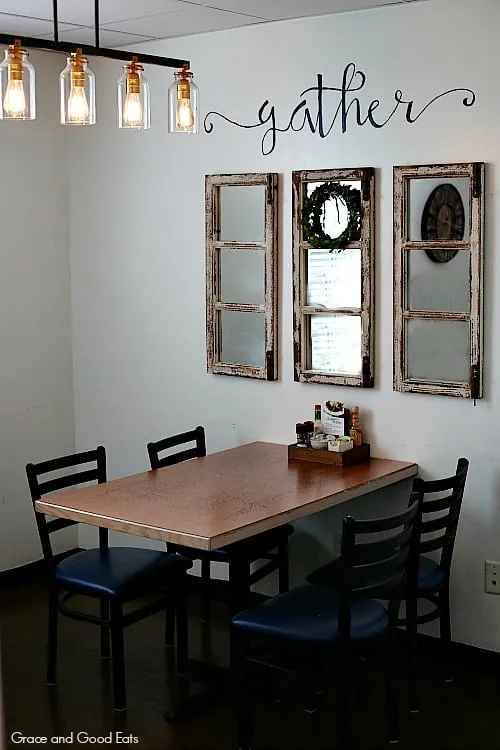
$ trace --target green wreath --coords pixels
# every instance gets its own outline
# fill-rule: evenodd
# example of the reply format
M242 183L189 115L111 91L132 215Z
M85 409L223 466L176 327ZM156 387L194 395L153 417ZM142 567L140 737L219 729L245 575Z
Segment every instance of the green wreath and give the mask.
M349 242L359 239L361 223L361 195L360 191L338 182L326 182L319 185L304 201L302 212L303 239L315 248L323 248L333 250L342 250ZM332 238L324 231L325 211L326 203L331 199L335 200L338 217L339 215L339 201L345 204L348 212L348 223L346 228L337 238Z

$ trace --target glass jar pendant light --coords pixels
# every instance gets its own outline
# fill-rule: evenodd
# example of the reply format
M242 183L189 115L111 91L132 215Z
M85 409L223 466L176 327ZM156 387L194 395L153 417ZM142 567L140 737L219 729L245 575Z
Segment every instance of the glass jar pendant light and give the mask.
M76 52L71 54L67 59L67 65L60 75L60 124L83 125L93 125L96 121L95 94L95 76L87 65L87 58L83 57L81 48L77 48Z
M168 94L169 102L169 111L168 130L172 133L182 132L189 133L197 133L199 126L198 103L198 88L193 80L193 73L185 66L179 71L175 73L175 81L169 88Z
M35 71L33 66L27 61L28 53L20 47L20 40L16 39L14 43L5 50L5 58L0 64L0 119L25 120L34 120L36 116L35 97Z
M150 129L150 110L149 83L143 75L144 68L138 63L138 58L134 56L131 62L123 67L123 74L117 82L118 96L118 127L121 128L141 130Z

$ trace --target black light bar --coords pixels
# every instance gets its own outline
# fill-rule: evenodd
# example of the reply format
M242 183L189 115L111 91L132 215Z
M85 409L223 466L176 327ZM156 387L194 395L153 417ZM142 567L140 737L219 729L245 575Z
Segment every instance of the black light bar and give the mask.
M0 33L0 43L10 45L17 38L21 40L23 46L43 51L70 53L74 52L76 48L81 48L84 55L99 57L129 62L133 56L137 57L139 62L146 64L172 68L190 67L190 61L141 53L99 47L99 0L94 0L94 8L95 46L72 42L59 41L58 18L58 0L53 0L53 14L54 40L48 40L13 34Z

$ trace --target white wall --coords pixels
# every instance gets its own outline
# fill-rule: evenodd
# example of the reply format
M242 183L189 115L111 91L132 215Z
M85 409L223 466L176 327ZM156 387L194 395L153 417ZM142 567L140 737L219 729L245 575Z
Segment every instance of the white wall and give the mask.
M458 456L469 456L471 467L457 541L452 586L454 634L459 641L500 650L500 598L483 594L483 560L500 558L500 468L497 449L500 418L499 357L493 332L500 330L500 266L494 262L500 206L496 176L500 158L498 85L500 8L497 0L478 0L470 7L462 0L434 1L189 37L144 46L148 52L190 58L199 84L203 110L215 109L238 121L252 123L264 98L274 102L282 125L299 101L299 92L315 83L315 75L322 72L327 84L338 85L345 65L352 61L368 75L362 101L379 98L388 112L397 88L422 105L444 90L464 86L476 91L477 105L466 110L457 94L438 100L415 125L406 124L402 111L382 130L352 125L345 135L336 130L324 141L307 131L281 134L273 154L261 156L259 130L241 130L218 122L212 135L177 137L166 135L166 94L170 72L148 67L147 74L152 83L152 129L144 134L115 131L114 86L120 67L111 63L94 64L98 79L98 126L70 134L69 166L72 183L70 206L76 433L78 449L104 442L109 451L110 476L124 475L147 468L145 442L199 423L206 425L209 451L254 440L292 442L296 420L311 417L314 403L329 398L359 404L373 455L419 462L424 478L453 472ZM474 408L471 401L392 392L392 165L473 161L487 161L485 311L485 398ZM292 362L291 223L291 171L295 170L359 166L377 167L376 389L364 391L294 383ZM261 171L281 172L281 378L277 384L211 375L205 373L204 174ZM293 544L296 579L333 545L338 518L345 513L384 512L389 497L396 503L406 502L407 487L370 497L330 515L330 526L320 517L302 523Z
M41 558L41 551L24 469L26 463L70 452L74 447L74 423L69 285L68 186L65 144L58 121L58 75L61 68L61 57L39 53L30 56L36 67L37 85L37 119L32 122L0 122L0 161L2 168L0 187L0 561L0 571ZM58 549L76 544L76 534L69 530L61 533L54 546Z

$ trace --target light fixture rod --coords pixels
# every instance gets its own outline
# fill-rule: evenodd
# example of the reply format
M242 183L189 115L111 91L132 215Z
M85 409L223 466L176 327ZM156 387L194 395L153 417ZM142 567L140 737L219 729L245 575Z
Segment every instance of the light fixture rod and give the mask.
M58 24L58 0L53 0L53 19L54 37L54 41L57 42L59 41Z
M95 46L98 47L100 46L99 41L99 0L95 0L94 5L94 16L95 38Z
M0 33L0 44L10 45L16 37L22 40L22 44L26 47L43 51L67 53L73 53L77 47L81 48L83 56L89 56L102 57L115 60L129 62L134 54L137 57L139 62L145 64L179 69L185 66L189 68L191 63L187 60L165 57L135 52L133 53L122 50L105 48L73 42L42 39L10 34Z

